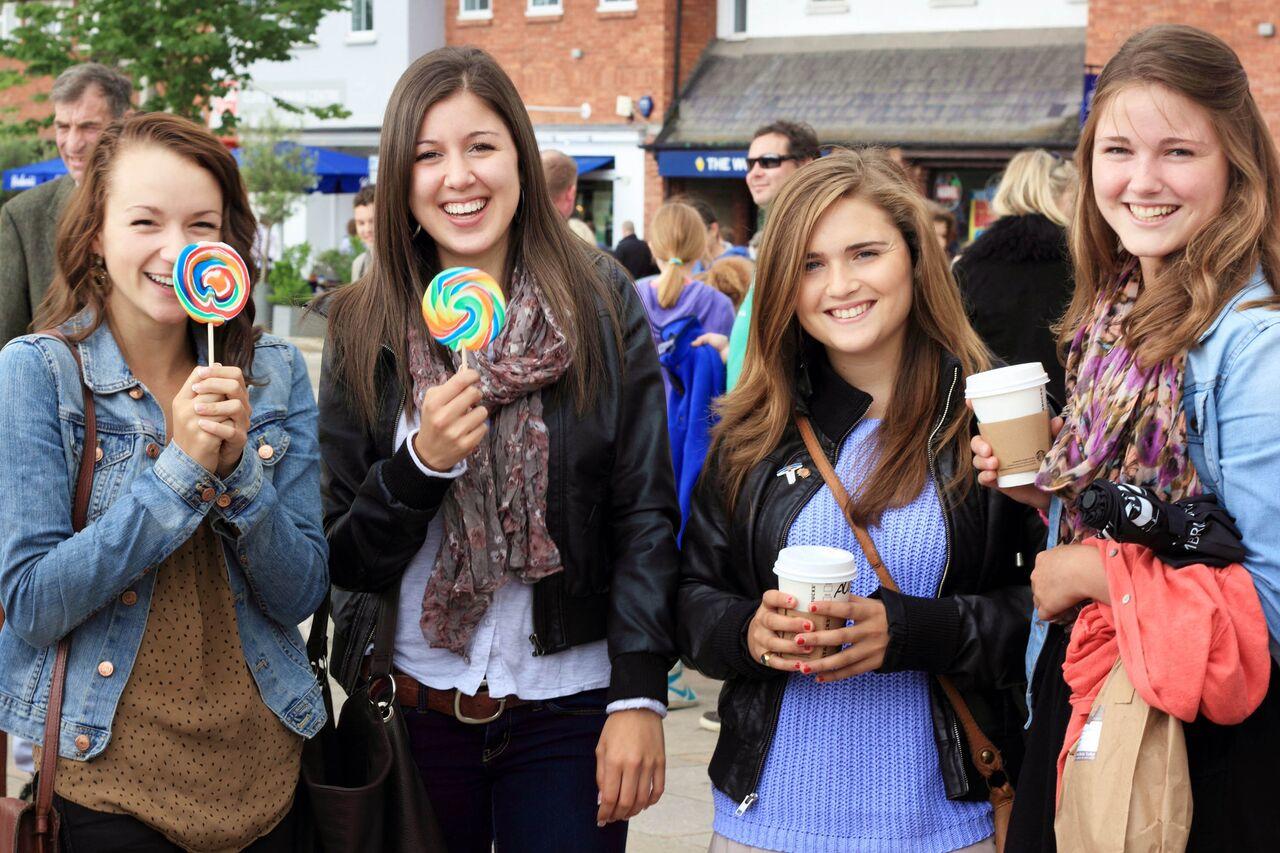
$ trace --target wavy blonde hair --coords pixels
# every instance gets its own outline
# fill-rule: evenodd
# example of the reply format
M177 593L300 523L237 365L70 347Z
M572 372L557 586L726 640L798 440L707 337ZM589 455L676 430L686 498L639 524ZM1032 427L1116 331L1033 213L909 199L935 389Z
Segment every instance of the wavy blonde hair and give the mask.
M677 302L689 277L689 267L706 252L707 232L702 219L693 207L685 203L672 201L663 204L655 213L649 227L648 238L652 253L656 259L661 259L665 267L658 277L656 283L658 302L662 307L669 308Z
M803 347L817 345L802 329L795 311L810 237L821 216L840 199L859 198L880 207L894 224L911 252L913 296L897 378L878 437L878 458L861 491L852 498L852 511L863 522L875 521L885 509L907 504L921 492L928 474L927 430L922 425L932 423L938 408L940 361L946 352L958 357L965 375L989 368L989 353L969 323L947 260L933 233L929 206L903 168L881 149L839 150L800 169L776 197L763 235L757 267L752 320L741 379L719 405L721 420L715 429L712 452L718 454L730 503L735 502L750 470L777 447L791 423L800 400L795 384ZM945 426L938 443L943 452L963 455L968 444L971 415L963 409ZM973 467L959 463L949 489L963 490L973 483Z
M1070 217L1059 202L1066 195L1074 195L1079 185L1079 174L1074 164L1043 149L1026 149L1013 156L1004 171L992 203L993 210L999 217L1041 214L1065 229L1070 223Z
M1158 85L1182 96L1206 110L1229 162L1228 186L1223 209L1189 240L1185 248L1168 257L1154 281L1146 281L1126 324L1125 335L1141 365L1150 366L1192 348L1203 331L1247 283L1258 266L1274 287L1280 280L1280 156L1250 91L1248 79L1238 57L1224 41L1202 30L1182 25L1159 25L1143 31L1128 39L1099 75L1092 111L1083 129L1075 158L1082 182L1070 238L1076 285L1072 301L1058 330L1060 346L1065 354L1077 330L1090 319L1099 289L1114 281L1131 257L1120 245L1116 234L1106 222L1094 198L1093 155L1100 118L1118 93L1132 86ZM1253 304L1280 308L1280 294Z

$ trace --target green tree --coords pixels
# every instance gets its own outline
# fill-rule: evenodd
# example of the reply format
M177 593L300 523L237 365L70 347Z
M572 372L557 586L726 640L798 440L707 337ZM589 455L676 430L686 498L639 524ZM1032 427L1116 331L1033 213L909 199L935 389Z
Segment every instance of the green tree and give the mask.
M259 223L263 229L260 266L264 280L268 278L273 230L282 224L297 207L316 182L315 163L307 148L290 139L290 130L275 117L269 115L255 128L247 129L243 136L240 169Z
M348 0L192 0L76 0L70 3L30 2L20 4L16 11L23 23L0 43L0 55L21 61L25 69L0 73L0 89L34 76L54 76L75 63L91 60L116 67L131 77L140 94L139 108L149 111L165 111L202 121L212 98L223 96L238 86L243 91L251 86L250 66L257 61L288 61L291 47L310 41L324 14L347 7ZM292 113L309 113L321 118L340 117L350 114L339 105L303 107L273 96L278 108ZM223 113L222 129L234 128L236 117Z

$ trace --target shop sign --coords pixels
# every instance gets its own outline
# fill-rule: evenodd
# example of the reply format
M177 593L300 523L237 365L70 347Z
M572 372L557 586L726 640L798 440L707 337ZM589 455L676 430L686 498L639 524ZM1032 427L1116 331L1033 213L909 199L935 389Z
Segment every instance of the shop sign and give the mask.
M747 151L705 150L663 150L657 152L659 173L664 177L709 178L745 178L748 171L746 161Z

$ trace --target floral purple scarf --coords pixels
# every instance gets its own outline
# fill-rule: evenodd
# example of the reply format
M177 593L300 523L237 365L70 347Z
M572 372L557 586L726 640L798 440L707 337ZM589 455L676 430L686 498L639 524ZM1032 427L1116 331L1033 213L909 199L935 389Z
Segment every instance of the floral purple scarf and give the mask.
M516 272L507 308L507 325L486 352L470 354L468 362L482 374L479 386L491 417L488 436L466 460L467 470L452 484L440 509L444 525L443 541L424 594L420 625L429 646L465 655L471 635L489 607L498 588L509 581L530 583L562 570L561 556L546 527L549 443L540 390L561 378L571 362L571 349L536 284L526 273ZM424 329L412 327L409 356L415 406L420 407L427 389L448 380L458 369L461 354L451 351L448 365L441 363L437 348L429 346Z
M1170 501L1200 494L1200 483L1187 455L1185 415L1181 406L1184 354L1147 368L1141 368L1123 338L1124 321L1132 310L1142 286L1140 269L1135 260L1126 267L1114 284L1099 293L1091 321L1078 330L1070 346L1066 368L1067 403L1064 426L1042 464L1035 485L1058 494L1065 504L1060 542L1078 542L1089 534L1074 510L1074 499L1092 482L1099 478L1151 488Z

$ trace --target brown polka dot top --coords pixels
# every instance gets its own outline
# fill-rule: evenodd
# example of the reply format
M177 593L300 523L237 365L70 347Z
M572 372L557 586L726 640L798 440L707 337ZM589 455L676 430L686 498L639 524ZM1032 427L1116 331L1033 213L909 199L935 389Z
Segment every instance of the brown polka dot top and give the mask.
M176 845L192 851L239 851L274 828L290 808L299 774L302 739L284 726L263 702L244 658L220 543L207 522L156 570L156 587L138 656L118 704L109 744L103 753L88 763L59 758L55 789L63 798L97 811L130 815L157 829Z

